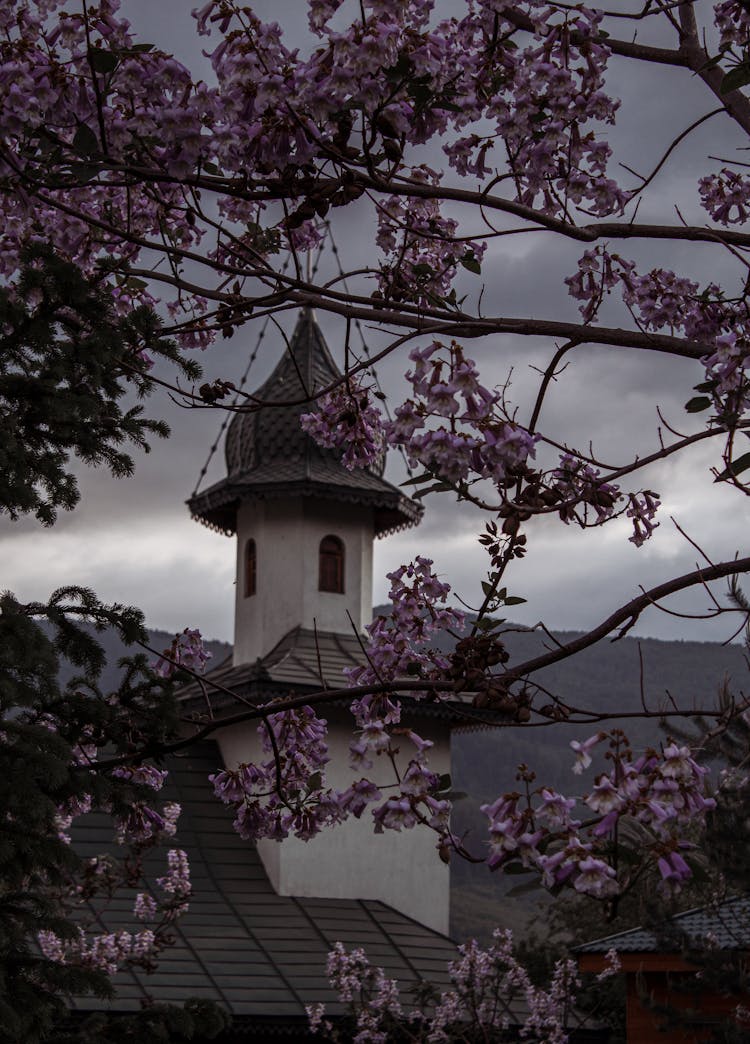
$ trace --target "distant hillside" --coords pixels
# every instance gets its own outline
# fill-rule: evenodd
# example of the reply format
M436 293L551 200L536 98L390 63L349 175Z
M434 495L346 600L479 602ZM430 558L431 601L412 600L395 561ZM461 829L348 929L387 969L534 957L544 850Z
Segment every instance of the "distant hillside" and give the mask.
M643 698L650 710L667 710L675 704L681 708L708 708L715 699L719 684L726 678L735 693L750 691L750 675L742 646L705 643L626 638L616 643L604 642L534 675L536 681L576 707L628 714L641 710L641 653L643 665ZM458 801L453 818L456 831L467 836L469 847L481 853L487 820L478 810L481 802L490 802L502 792L516 788L515 775L518 764L524 762L536 771L538 780L572 796L584 789L585 783L571 772L573 757L569 744L571 739L584 739L600 728L622 727L636 749L663 742L666 736L655 720L621 718L600 726L554 725L533 729L518 727L457 733L453 742L453 787L470 795L472 800ZM487 942L493 926L499 924L517 929L524 924L543 894L540 890L519 898L506 898L506 893L526 878L510 878L490 873L486 868L455 859L452 870L452 929L457 938L476 936ZM517 633L506 636L512 664L535 657L554 644L536 633ZM576 633L556 633L554 637L562 644L576 637Z

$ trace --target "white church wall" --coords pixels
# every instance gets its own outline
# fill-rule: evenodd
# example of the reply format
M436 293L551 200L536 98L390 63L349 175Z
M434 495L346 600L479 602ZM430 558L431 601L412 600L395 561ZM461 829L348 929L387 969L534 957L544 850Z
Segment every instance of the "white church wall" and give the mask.
M312 629L314 620L318 629L352 634L348 611L360 632L370 620L372 602L372 559L373 529L372 510L359 506L301 497L292 499L277 498L240 505L238 520L234 665L249 663L266 654L296 625ZM321 540L328 535L340 537L345 547L345 589L343 594L318 591L318 554ZM257 558L256 593L246 598L244 569L246 544L249 539L255 540Z
M278 894L304 897L366 899L380 900L437 931L448 934L450 906L450 868L440 860L435 848L436 834L424 827L374 834L371 816L366 809L360 820L351 818L306 842L293 838L282 841L260 841L258 850L272 885ZM393 783L393 768L385 758L376 758L372 770L354 773L348 765L348 748L351 735L351 718L328 714L330 763L327 767L328 783L341 791L364 774L377 784L386 786ZM230 767L262 757L256 724L250 723L218 732L217 737L226 766ZM430 752L430 769L440 774L450 773L450 749L447 728L421 721L416 728L420 735L436 744ZM412 745L403 740L404 766L408 763Z

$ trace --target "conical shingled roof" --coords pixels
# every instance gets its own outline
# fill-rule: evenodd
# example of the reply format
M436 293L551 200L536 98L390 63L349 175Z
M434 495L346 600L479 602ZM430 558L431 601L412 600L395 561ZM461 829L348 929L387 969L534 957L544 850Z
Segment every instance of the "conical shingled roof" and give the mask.
M272 374L252 396L263 403L281 403L285 405L252 407L237 414L228 428L225 446L227 477L188 501L192 517L229 535L235 532L237 508L242 501L285 496L314 496L324 499L373 506L376 536L418 523L423 509L382 477L385 465L385 455L367 469L346 470L337 451L321 448L300 427L300 415L316 408L307 400L341 376L310 308L300 315L290 343Z

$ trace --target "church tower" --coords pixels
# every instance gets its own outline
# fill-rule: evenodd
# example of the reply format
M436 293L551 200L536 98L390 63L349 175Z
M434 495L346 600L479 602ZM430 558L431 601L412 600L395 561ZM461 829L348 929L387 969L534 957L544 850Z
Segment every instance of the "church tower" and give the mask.
M335 450L322 449L300 427L299 416L316 408L307 399L341 376L311 310L302 311L291 339L271 376L251 397L260 406L239 412L229 426L225 445L227 477L187 502L193 518L237 540L235 635L233 656L206 675L217 687L186 687L182 706L204 713L207 695L216 718L240 710L232 692L245 704L343 686L345 668L364 664L362 633L372 617L372 560L374 539L418 523L423 508L383 478L385 456L369 469L346 470ZM440 933L449 934L449 868L437 858L434 834L425 828L375 835L367 813L359 820L351 818L307 842L294 838L260 841L256 847L277 895L343 900L379 900ZM429 767L439 774L450 773L450 730L466 720L453 714L450 706L403 699L403 723L433 742ZM348 708L339 704L319 709L329 725L327 781L341 791L361 776L348 766L353 719ZM264 758L256 722L229 725L215 733L227 768ZM379 758L368 776L380 787L394 784L392 765Z
M374 538L417 523L423 509L382 478L386 456L368 469L349 471L341 464L337 451L320 448L300 427L299 416L316 408L303 400L341 376L310 308L302 311L289 345L269 379L252 395L260 403L285 403L237 413L228 429L225 446L227 477L188 502L193 517L227 534L237 534L236 608L233 665L250 664L268 653L295 627L352 636L354 625L361 634L372 615L372 558Z

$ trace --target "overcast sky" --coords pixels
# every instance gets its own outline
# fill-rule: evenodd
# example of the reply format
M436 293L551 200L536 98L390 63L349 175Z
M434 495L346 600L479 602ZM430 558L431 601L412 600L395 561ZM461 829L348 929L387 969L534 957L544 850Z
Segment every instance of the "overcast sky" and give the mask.
M83 504L48 530L31 520L0 523L0 584L23 599L44 598L61 583L81 583L93 587L101 598L140 605L151 626L174 630L197 625L206 636L231 639L233 611L234 542L191 521L184 505L222 421L222 413L182 409L157 392L146 408L169 419L174 435L147 457L138 456L135 478L115 482L104 473L79 470ZM718 463L717 447L703 445L654 469L640 481L662 494L661 525L652 541L639 550L630 543L625 521L583 533L550 518L529 529L529 557L507 577L510 591L529 601L513 613L518 621L564 629L591 627L639 590L694 568L698 557L669 521L672 515L715 560L747 553L748 501L729 489L714 486L709 468ZM682 408L702 374L700 365L619 349L579 349L545 407L542 420L549 434L584 449L590 438L602 458L623 464L635 452L646 453L658 447L656 405L681 431L697 430ZM480 278L466 274L458 291L476 295L483 285L486 314L577 319L574 303L565 295L561 278L573 272L582 248L535 234L491 246ZM697 83L669 69L633 69L616 62L612 90L626 98L615 138L620 159L644 173L660 158L660 144L716 105ZM385 572L418 553L428 554L463 598L476 604L487 560L476 539L484 519L444 496L430 499L422 526L378 542L375 560L375 601L386 599ZM710 168L706 154L730 155L740 142L728 120L721 116L708 123L674 155L643 204L637 220L673 221L675 201L687 220L702 221L697 205L696 179ZM123 6L142 39L170 49L207 78L211 72L200 50L208 44L194 35L188 0L124 0ZM510 398L519 405L519 421L527 417L537 367L545 365L555 348L551 343L498 337L466 348L480 362L485 384L502 383L513 368ZM618 248L647 267L661 264L700 279L723 280L734 291L738 274L729 256L707 246L664 245L660 250L626 243ZM208 375L238 380L256 343L257 328L251 326L201 357ZM728 627L683 621L652 610L642 618L635 632L659 637L724 638ZM357 212L337 212L335 230L344 265L351 269L372 258L373 251ZM294 46L305 44L305 5L298 0L256 3L258 15L280 20ZM281 341L269 333L248 382L254 388L265 378L282 352ZM380 380L398 403L404 362L392 357L379 367ZM333 353L341 361L342 324L322 314L319 318ZM703 592L677 603L701 612L709 602ZM207 484L222 477L223 453L215 455ZM320 271L333 273L331 253L324 249ZM397 483L405 477L393 459L387 475ZM613 306L606 321L627 323ZM367 337L376 346L381 335L368 330Z

